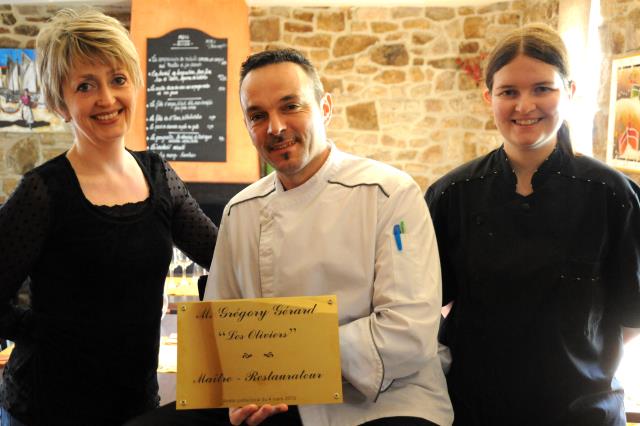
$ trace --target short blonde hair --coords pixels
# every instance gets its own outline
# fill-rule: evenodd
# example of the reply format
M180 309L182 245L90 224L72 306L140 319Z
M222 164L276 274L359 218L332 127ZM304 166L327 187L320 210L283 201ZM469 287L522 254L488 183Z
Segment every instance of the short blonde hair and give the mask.
M36 43L37 53L36 59L40 82L45 102L49 109L58 112L66 109L63 96L63 86L75 62L79 60L94 61L110 65L122 65L129 74L133 84L138 89L143 86L139 57L127 30L118 20L92 8L82 8L78 9L61 9L39 33Z

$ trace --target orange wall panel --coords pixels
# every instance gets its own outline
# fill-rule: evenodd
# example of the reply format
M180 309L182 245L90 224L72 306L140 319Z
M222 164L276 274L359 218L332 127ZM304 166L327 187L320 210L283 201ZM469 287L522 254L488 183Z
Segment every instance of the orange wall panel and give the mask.
M228 43L227 104L227 155L226 162L171 162L172 166L183 180L190 182L233 183L251 183L259 178L259 160L244 125L238 94L239 90L239 74L241 64L250 53L248 7L243 0L191 0L187 1L165 0L131 0L131 36L140 55L143 77L146 82L147 62L147 39L160 37L176 29L189 28L200 30L215 38L226 38ZM132 150L147 150L146 137L146 91L141 89L137 101L137 107L132 127L126 139L126 145Z

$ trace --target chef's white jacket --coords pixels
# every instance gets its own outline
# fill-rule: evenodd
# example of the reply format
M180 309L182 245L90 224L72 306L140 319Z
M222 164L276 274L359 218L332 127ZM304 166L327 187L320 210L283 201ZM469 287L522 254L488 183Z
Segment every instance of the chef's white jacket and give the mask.
M285 191L274 172L238 193L225 207L205 295L206 299L254 298L336 294L338 299L340 348L344 404L298 406L304 425L340 425L351 426L382 417L409 416L425 418L440 425L451 425L453 417L443 372L437 353L437 332L440 318L441 282L438 251L430 217L419 187L407 174L382 163L346 154L331 146L330 156L320 170L301 186ZM392 229L404 221L405 233L401 235L402 251L398 247Z

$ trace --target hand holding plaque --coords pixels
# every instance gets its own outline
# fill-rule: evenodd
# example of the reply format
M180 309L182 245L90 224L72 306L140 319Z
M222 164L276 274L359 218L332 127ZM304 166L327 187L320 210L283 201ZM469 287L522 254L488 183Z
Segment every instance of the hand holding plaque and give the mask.
M342 395L338 330L337 304L335 295L306 297L232 300L186 303L180 304L178 310L178 371L176 400L178 409L244 406L248 404L309 404L342 402Z
M288 412L288 406L285 404L278 404L274 406L269 404L260 406L254 404L250 404L242 407L230 408L229 413L229 420L232 425L241 425L245 424L250 425L259 425L268 418L278 414Z

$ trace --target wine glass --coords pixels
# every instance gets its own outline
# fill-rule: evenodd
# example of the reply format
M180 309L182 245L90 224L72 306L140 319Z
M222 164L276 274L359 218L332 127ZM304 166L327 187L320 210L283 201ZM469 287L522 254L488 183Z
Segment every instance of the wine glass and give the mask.
M161 324L169 308L169 298L166 287L165 288L163 292L163 301L161 317Z
M196 280L201 276L205 274L206 274L206 272L205 268L194 262L193 265L193 272L192 274L195 280Z
M176 248L173 248L172 255L168 271L168 277L165 283L165 293L167 289L175 288L175 281L174 279L175 269L178 265L176 261L175 252Z
M182 277L180 281L179 286L188 286L189 284L186 277L186 270L187 266L191 264L192 262L182 251L175 247L174 246L173 256L177 265L181 267L182 273Z

